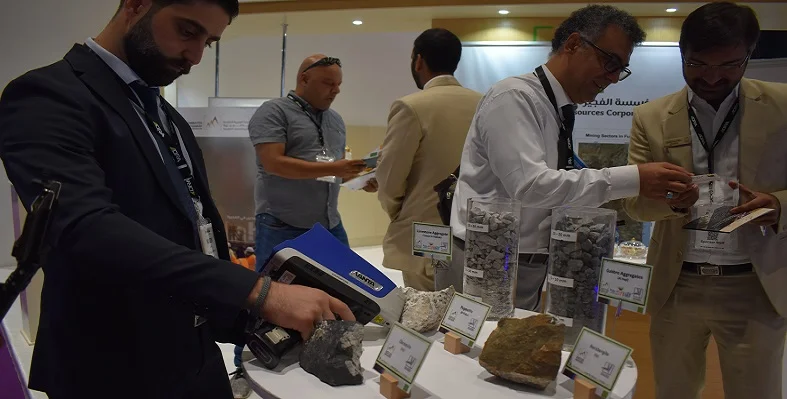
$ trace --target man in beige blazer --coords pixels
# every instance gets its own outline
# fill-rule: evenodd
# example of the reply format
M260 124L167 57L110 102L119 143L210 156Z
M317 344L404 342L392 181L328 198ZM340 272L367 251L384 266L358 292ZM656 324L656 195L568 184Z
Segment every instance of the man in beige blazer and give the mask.
M461 86L453 75L461 58L461 42L453 33L444 29L428 29L415 40L412 55L411 70L417 86L421 91L404 97L394 102L390 112L386 137L383 143L376 173L379 200L391 221L383 243L384 267L402 270L405 285L423 291L434 291L434 266L432 260L412 256L412 223L417 222L442 224L437 209L438 199L433 187L454 171L459 164L464 142L481 94Z
M721 1L701 7L688 16L683 25L680 42L684 74L688 87L676 93L635 108L629 155L631 164L659 161L672 162L697 175L713 172L726 178L740 181L740 206L731 210L736 213L763 207L775 209L772 213L750 223L729 235L718 235L722 245L707 250L707 234L681 228L690 220L691 208L698 199L712 194L707 183L696 185L691 191L678 195L666 192L667 203L639 197L626 200L625 209L635 220L656 221L647 261L654 266L648 310L652 317L650 334L658 399L695 399L700 397L705 377L705 355L710 336L717 341L726 398L781 399L782 369L787 309L787 214L781 209L787 202L787 85L750 80L742 77L759 36L759 25L752 9Z

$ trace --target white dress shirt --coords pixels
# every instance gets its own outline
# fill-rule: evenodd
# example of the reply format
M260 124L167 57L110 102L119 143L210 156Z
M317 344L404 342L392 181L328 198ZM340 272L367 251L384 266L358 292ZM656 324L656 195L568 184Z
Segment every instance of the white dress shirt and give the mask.
M558 145L560 117L550 102L538 78L532 73L509 78L496 83L482 99L472 123L465 143L461 160L461 170L453 201L451 223L453 234L461 239L465 238L468 198L507 198L516 199L522 202L519 253L548 252L551 224L551 209L563 206L582 206L597 207L609 201L638 195L640 186L638 168L634 165L602 169L558 170ZM545 65L544 71L555 94L558 108L571 103L563 88Z
M724 240L724 245L718 245L719 249L697 249L697 241L700 237L705 239L709 236L707 232L689 230L689 240L684 257L684 261L695 263L707 263L719 265L732 265L748 263L751 261L748 255L739 249L738 231L728 234L719 234L718 238ZM725 134L714 150L714 172L727 180L737 180L739 173L739 148L740 138L739 134L740 116L743 110L739 109L738 113ZM712 146L720 127L739 94L739 87L736 86L732 93L724 100L717 111L708 103L689 89L688 99L689 103L693 108L704 133L707 145ZM703 148L693 128L689 123L692 139L693 168L695 175L705 174L709 172L707 151ZM709 184L699 184L701 202L709 199ZM725 201L736 201L733 189L714 189L726 195ZM714 193L714 198L717 198L718 193Z

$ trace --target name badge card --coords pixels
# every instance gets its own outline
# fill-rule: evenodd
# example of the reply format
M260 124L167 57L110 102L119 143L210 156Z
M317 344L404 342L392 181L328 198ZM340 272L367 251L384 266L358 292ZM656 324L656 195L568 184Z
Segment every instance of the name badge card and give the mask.
M412 252L414 256L429 258L436 260L443 260L447 261L451 260L452 252L452 232L450 226L421 223L416 223L413 223L413 239Z
M653 266L604 258L602 262L597 299L600 302L613 305L619 304L624 309L639 313L644 315L648 300Z
M626 362L633 350L629 347L587 328L582 329L562 373L572 379L579 376L597 385L596 393L602 398L608 398Z
M478 336L491 308L491 306L473 298L459 293L455 293L444 316L440 325L439 331L443 333L453 332L460 336L461 342L468 347L472 347Z
M398 379L398 387L406 393L410 392L415 379L426 356L430 349L432 342L420 334L398 323L394 323L384 343L373 368L381 374L387 371Z

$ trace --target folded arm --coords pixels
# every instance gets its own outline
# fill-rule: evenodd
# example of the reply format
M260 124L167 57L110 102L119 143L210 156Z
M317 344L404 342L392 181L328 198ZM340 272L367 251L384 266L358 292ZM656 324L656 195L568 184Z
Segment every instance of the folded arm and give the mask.
M401 101L395 101L392 106L389 116L386 136L383 143L376 173L376 178L378 182L378 199L391 220L396 220L400 212L407 188L407 180L422 137L422 130L416 114L410 107Z

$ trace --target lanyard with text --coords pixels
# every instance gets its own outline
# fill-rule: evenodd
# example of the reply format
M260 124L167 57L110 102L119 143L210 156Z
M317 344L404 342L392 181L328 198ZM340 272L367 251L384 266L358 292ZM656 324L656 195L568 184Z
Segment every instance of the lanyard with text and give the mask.
M161 138L164 143L167 147L184 181L190 196L194 199L199 200L199 196L196 191L193 181L193 173L185 158L181 153L180 141L175 130L176 129L168 112L164 109L168 121L170 126L170 134L166 133L162 128L136 100L132 102L138 107L145 119L151 132L156 132Z
M689 103L688 107L689 121L700 143L707 153L708 161L708 173L714 173L714 150L729 129L739 109L739 100L736 99L726 116L716 135L714 140L710 147L708 146L706 137L692 106ZM710 184L710 199L713 200L713 181Z
M535 72L541 83L548 98L555 109L559 119L560 127L558 143L558 169L564 169L568 170L575 169L574 154L573 146L572 131L566 127L561 117L561 110L558 108L555 95L542 66L536 68Z
M321 125L313 116L296 97L291 94L288 94L287 97L299 106L301 109L309 118L314 124L316 128L318 133L319 141L323 151L327 150L326 149L325 142L323 132Z

